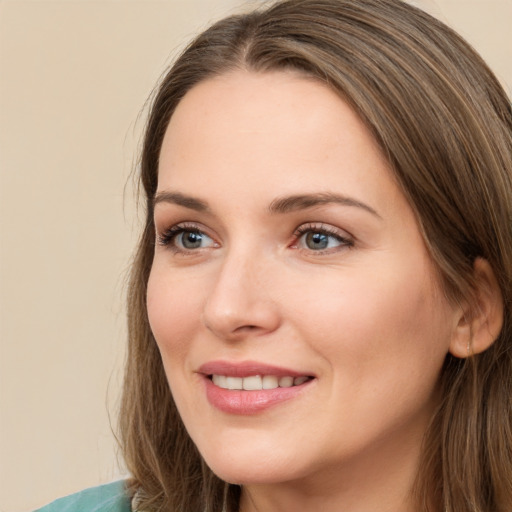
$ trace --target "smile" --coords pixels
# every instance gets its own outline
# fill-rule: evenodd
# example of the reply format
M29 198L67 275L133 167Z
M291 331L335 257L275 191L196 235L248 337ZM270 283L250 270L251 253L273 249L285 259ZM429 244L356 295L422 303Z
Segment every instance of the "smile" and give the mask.
M312 378L305 376L294 377L290 376L262 375L255 375L244 377L236 377L216 374L210 376L214 385L226 390L242 390L249 391L270 390L278 388L289 388L295 386L299 386Z
M313 385L318 379L314 373L303 369L286 368L255 361L234 361L216 360L201 365L196 372L201 375L208 402L216 409L231 415L251 415L261 413L280 404L299 397L317 387Z

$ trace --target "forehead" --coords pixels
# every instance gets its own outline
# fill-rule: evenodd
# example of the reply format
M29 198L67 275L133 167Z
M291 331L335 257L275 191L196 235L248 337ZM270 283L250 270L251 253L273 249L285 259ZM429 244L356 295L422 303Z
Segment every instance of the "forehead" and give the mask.
M177 190L186 194L232 202L239 200L250 204L254 198L266 196L267 203L277 195L303 194L312 192L334 192L365 199L380 207L389 206L395 196L401 197L386 159L370 132L348 104L332 89L318 81L294 72L259 73L246 71L236 71L200 83L190 90L179 104L170 122L161 147L158 190Z
M343 111L343 121L349 129L361 124L360 119L332 88L312 77L293 71L254 72L243 70L237 70L201 82L188 91L178 105L171 119L168 129L168 136L174 131L174 127L185 128L190 136L199 130L207 130L211 124L218 128L227 128L238 135L244 133L256 135L282 129L282 135L317 129L320 122L324 125L324 134L330 128L324 124L328 119L332 120ZM295 123L298 118L302 119L300 125ZM272 110L270 117L268 110L270 106ZM329 111L335 115L328 116Z

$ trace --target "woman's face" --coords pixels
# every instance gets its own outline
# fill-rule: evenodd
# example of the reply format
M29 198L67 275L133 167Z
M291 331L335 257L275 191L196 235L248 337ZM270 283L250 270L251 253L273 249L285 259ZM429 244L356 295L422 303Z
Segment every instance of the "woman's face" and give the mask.
M187 430L211 469L227 481L248 484L300 481L318 476L371 474L383 468L390 472L408 470L416 465L422 435L437 402L436 383L457 322L457 313L444 298L413 214L375 141L357 116L332 90L317 82L289 72L258 73L239 71L200 83L182 99L170 122L161 151L155 211L157 238L148 291L148 313L172 393Z

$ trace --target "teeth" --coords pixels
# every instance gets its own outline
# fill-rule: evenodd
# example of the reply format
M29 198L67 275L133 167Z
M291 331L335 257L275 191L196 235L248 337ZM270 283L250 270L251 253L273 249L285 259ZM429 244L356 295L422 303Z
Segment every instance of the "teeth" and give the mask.
M227 389L234 390L238 390L243 389L243 378L237 377L226 377L226 379Z
M227 377L222 375L213 375L212 378L213 383L218 386L226 389L228 388L227 383Z
M243 378L243 389L246 390L261 390L262 388L262 380L261 376L257 375L255 376L251 376Z
M284 387L282 388L288 387L292 387L294 382L292 381L294 381L293 377L289 377L287 376L285 377L281 377L279 380L279 387Z
M262 381L263 389L274 389L278 387L279 385L278 378L275 376L269 375L265 375L267 376L263 376Z
M263 376L257 375L245 377L234 377L219 375L212 375L212 382L217 386L224 389L235 390L266 390L281 387L285 388L300 385L309 380L309 377L305 376L296 377L286 376L278 378L277 376L271 375L267 375Z

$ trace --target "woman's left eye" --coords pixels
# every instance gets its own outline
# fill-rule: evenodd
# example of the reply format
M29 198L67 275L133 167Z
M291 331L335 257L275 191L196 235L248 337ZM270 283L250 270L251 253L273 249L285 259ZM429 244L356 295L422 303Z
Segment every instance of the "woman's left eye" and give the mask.
M335 249L341 247L353 247L353 241L337 232L333 228L309 226L305 226L298 229L296 235L297 241L294 245L298 248L318 252L327 251L331 249Z

